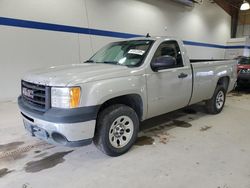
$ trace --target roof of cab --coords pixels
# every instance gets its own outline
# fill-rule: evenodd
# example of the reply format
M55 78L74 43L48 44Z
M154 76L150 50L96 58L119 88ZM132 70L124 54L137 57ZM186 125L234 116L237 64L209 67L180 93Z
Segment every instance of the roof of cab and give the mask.
M151 36L153 37L149 36L151 37L140 37L130 38L126 40L155 40L153 41L160 40L166 40L175 39L175 37L165 36Z

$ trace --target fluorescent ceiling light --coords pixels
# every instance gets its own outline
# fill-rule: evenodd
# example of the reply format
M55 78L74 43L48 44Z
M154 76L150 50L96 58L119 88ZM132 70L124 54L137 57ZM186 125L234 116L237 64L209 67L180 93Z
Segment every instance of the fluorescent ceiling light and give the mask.
M240 10L249 10L250 8L250 4L245 0L244 0L240 8Z

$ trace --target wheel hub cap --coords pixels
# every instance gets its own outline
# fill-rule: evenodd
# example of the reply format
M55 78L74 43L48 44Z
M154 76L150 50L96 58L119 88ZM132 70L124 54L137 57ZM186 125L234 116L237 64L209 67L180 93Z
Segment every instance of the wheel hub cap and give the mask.
M224 103L224 99L225 101L224 97L224 93L221 91L217 94L216 101L216 105L217 109L221 109Z
M121 116L116 119L115 119L110 128L109 133L109 140L112 146L116 148L120 148L123 147L128 144L132 137L134 129L134 125L133 122L130 117L126 116Z
M121 124L117 124L119 125L115 126L114 131L114 136L117 138L121 137L124 133L124 131L125 127Z

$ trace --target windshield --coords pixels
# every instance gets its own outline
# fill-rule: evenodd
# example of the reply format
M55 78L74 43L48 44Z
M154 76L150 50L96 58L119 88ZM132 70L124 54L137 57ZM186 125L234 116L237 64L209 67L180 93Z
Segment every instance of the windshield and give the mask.
M108 45L99 50L94 56L90 58L91 59L85 62L88 63L105 63L109 64L122 65L130 67L134 67L139 66L141 65L145 57L153 42L152 40L131 40L129 41L115 42Z
M250 58L242 58L239 60L239 64L242 65L250 65Z

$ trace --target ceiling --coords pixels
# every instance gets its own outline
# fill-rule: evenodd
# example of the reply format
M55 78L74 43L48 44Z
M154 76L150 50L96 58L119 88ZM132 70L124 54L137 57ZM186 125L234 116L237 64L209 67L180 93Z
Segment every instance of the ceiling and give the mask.
M216 3L223 8L226 12L232 16L238 15L239 24L250 24L250 10L246 11L240 11L240 7L243 1L244 0L214 0L215 4ZM250 0L246 0L249 2L250 4Z
M233 6L240 8L241 4L242 4L243 0L227 0L227 2ZM250 2L249 0L246 1Z
M231 15L232 11L237 10L239 11L240 9L241 3L242 5L243 0L212 0L220 6L227 12ZM248 12L250 11L240 11L240 13L243 13ZM250 4L250 0L246 0L249 2Z
M238 13L240 6L243 1L241 0L212 0L216 3L223 8L226 12L232 16L236 13Z

